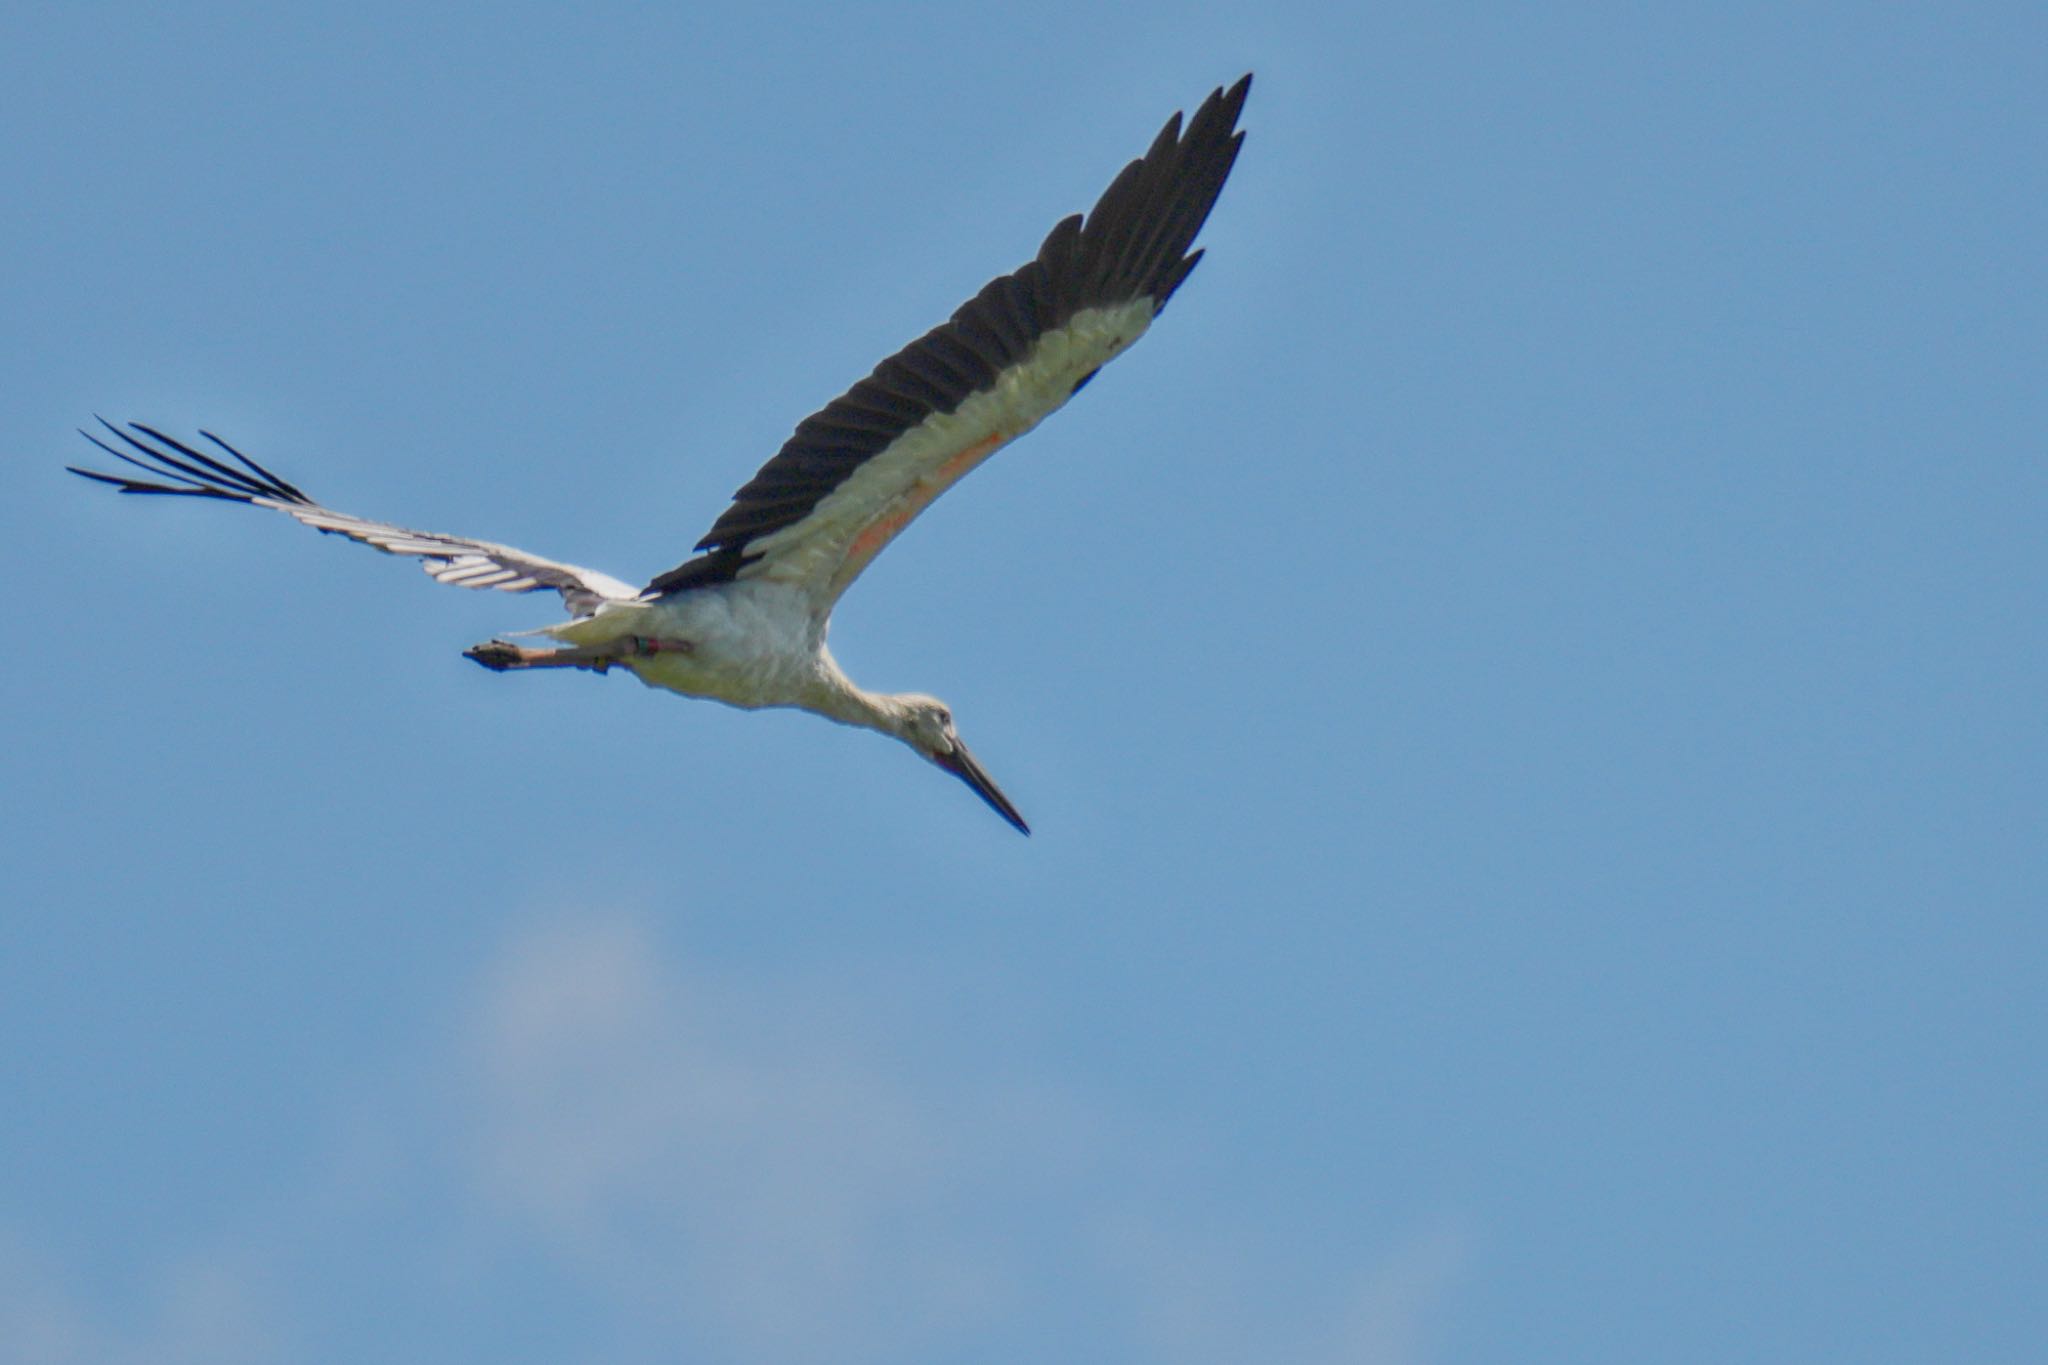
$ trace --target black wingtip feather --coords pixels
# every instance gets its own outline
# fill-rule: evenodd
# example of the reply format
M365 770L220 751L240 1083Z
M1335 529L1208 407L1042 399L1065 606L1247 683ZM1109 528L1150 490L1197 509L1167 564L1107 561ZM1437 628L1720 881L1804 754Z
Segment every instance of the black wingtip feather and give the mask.
M1074 214L1057 222L1032 261L992 281L937 328L876 367L875 371L802 425L736 498L696 547L699 555L650 582L648 593L665 594L730 580L743 568L749 543L802 521L817 504L892 439L938 413L950 412L1028 354L1039 338L1085 310L1149 299L1156 314L1202 256L1191 248L1233 168L1244 134L1235 128L1253 78L1248 73L1232 86L1215 88L1188 118L1177 112L1167 119L1144 156L1124 166L1086 215Z
M125 476L113 475L74 466L66 466L67 471L85 478L113 486L122 494L146 494L211 497L227 500L246 502L247 498L241 495L209 487L182 487L153 483Z
M195 486L190 490L166 488L162 491L171 492L197 491L209 487L206 482L180 470L144 462L114 447L83 429L79 429L79 434L100 450L113 458L159 478L169 478L181 483ZM126 480L136 484L135 489L126 491L148 491L158 486L131 480ZM102 425L112 426L101 419Z
M117 487L122 493L203 496L248 503L259 498L311 506L312 499L209 432L201 434L250 470L242 472L145 423L131 422L124 428L96 415L99 425L130 450L124 450L81 428L79 434L101 451L152 476L147 480L66 466L72 473Z
M226 441L210 431L201 428L200 436L213 443L281 493L289 495L292 499L310 504L313 500L296 487L252 459Z
M204 479L257 496L273 495L276 490L271 486L217 461L181 441L143 423L129 422L129 429L142 434L174 451L184 459L180 460L160 450L153 451L124 432L118 434L137 448L147 451L160 461L177 465Z

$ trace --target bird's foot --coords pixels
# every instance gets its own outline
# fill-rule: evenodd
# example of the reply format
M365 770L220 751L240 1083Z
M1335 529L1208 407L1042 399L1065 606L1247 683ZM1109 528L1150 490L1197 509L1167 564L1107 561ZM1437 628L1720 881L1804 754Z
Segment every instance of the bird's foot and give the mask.
M493 671L505 671L525 666L529 656L539 652L525 649L502 640L491 640L472 647L464 651L464 656Z

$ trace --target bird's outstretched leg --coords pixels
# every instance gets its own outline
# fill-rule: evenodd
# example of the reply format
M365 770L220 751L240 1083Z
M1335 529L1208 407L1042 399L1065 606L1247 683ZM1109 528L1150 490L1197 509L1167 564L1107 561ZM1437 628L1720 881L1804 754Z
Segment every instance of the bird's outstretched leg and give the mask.
M688 641L633 635L602 647L568 648L551 650L526 648L503 640L492 640L467 649L464 655L494 672L538 668L579 668L603 674L614 664L628 658L649 658L665 653L691 653L695 646Z
M572 668L587 669L603 675L619 657L614 651L600 652L575 648L551 650L526 648L503 640L492 640L472 647L464 652L464 656L493 671L504 671L543 668Z

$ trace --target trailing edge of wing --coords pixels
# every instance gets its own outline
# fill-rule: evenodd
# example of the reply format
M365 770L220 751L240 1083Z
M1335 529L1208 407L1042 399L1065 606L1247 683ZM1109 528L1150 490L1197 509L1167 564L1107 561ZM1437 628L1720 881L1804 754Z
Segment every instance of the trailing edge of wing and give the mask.
M539 557L511 547L467 538L413 530L328 509L208 431L200 435L237 464L231 465L147 425L131 422L125 429L101 419L101 423L125 450L87 431L80 434L105 453L147 474L149 478L70 467L72 473L117 487L123 493L217 498L278 510L324 533L338 534L384 552L420 558L425 571L437 581L463 587L513 592L552 590L559 592L573 613L588 614L604 600L632 600L638 590L605 574Z

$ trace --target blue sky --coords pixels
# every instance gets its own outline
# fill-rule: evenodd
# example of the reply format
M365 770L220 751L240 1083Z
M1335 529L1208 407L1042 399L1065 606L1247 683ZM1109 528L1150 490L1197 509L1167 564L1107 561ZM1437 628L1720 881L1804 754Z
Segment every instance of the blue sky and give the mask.
M2020 1361L2045 1337L2043 724L2048 18L2025 5L1340 5L1200 6L14 6L0 23L0 331L7 357L0 480L15 615L0 877L0 1358L11 1362L939 1362ZM120 500L61 474L92 414L219 432L340 509L509 542L640 580L672 565L788 429L1083 208L1165 117L1249 68L1248 147L1203 239L1210 255L1144 343L891 547L843 605L834 650L866 686L937 692L1037 831L1022 840L956 784L879 739L796 715L748 715L587 676L490 676L462 648L554 617L554 599L447 591L401 564L238 508Z

